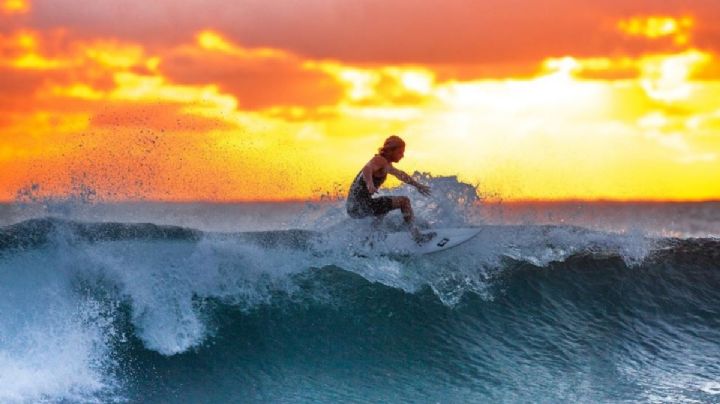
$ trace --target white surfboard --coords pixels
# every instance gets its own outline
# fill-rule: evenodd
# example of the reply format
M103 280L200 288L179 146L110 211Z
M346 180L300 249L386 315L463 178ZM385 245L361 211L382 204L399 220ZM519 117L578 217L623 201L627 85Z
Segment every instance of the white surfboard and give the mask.
M414 241L408 232L378 233L370 237L364 244L362 249L369 254L415 255L435 253L455 247L475 237L481 230L477 228L443 228L422 231L425 233L432 231L437 233L433 239L424 243L420 244ZM364 251L357 251L361 256Z

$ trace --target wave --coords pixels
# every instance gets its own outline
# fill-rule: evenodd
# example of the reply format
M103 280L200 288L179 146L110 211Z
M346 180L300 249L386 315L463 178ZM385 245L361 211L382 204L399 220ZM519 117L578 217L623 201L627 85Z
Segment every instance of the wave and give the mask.
M0 251L35 248L59 241L66 243L70 242L87 243L114 241L145 240L166 241L198 241L207 234L198 230L176 226L147 223L116 223L112 222L86 223L57 218L49 218L33 219L5 227L0 229ZM317 234L311 231L303 230L287 230L285 231L274 231L235 233L236 236L251 239L258 244L268 247L277 247L283 245L294 248L307 248L307 241ZM223 233L228 237L233 233Z
M606 343L618 357L629 346L640 349L628 357L643 363L652 359L651 351L674 345L678 338L696 338L695 347L708 347L720 327L716 313L720 303L720 240L660 238L598 232L571 226L482 226L479 237L440 254L419 257L355 256L351 251L364 238L363 229L336 227L323 232L300 230L230 233L216 233L148 223L87 223L55 218L33 219L0 229L0 380L18 380L13 385L0 388L0 401L66 400L73 401L100 401L155 397L174 391L165 378L177 366L196 367L212 362L260 384L282 379L299 381L288 374L298 355L311 364L321 356L339 361L357 346L369 360L389 357L398 367L404 359L424 369L477 381L518 375L492 375L483 373L482 366L498 369L508 366L504 355L515 356L521 365L543 364L550 373L553 366L586 363L581 350ZM347 385L336 387L337 399L347 398L342 388L365 386L367 397L374 397L370 383L340 372ZM539 344L556 347L557 358L531 358ZM453 396L460 402L487 387L470 385ZM302 391L276 389L301 400L328 399L334 396L302 396ZM685 353L695 362L704 364L697 348ZM257 401L280 399L264 388ZM405 398L420 397L431 390L408 391ZM410 371L392 383L401 383L402 378L423 377ZM484 397L512 397L488 390ZM482 337L497 353L476 343ZM590 396L606 400L605 391ZM252 396L252 387L237 387ZM622 343L611 342L610 336L621 338ZM322 341L340 345L328 348ZM521 401L532 396L514 396ZM318 383L304 378L301 383Z
M147 223L125 223L109 222L87 223L52 217L33 219L0 228L0 252L38 248L54 243L91 243L117 241L175 241L198 242L211 239L235 239L266 248L287 248L308 251L339 236L347 243L363 240L357 236L356 228L344 223L346 227L339 232L323 232L297 229L230 233L210 233L185 227ZM575 226L537 225L487 225L478 227L489 237L480 237L486 239L495 237L507 241L509 237L516 237L517 242L506 242L501 253L507 257L542 266L553 260L584 257L606 258L610 255L629 261L648 259L661 259L704 258L711 261L717 260L720 254L720 238L646 238L640 235L626 235L593 231ZM514 254L516 247L521 247L523 238L537 241L536 246L545 249L553 259L547 260ZM619 248L630 240L631 247L644 249L633 256L629 248ZM360 233L368 232L367 223L360 223ZM402 226L386 226L393 231L400 231ZM493 241L492 246L496 247L498 243ZM337 247L336 243L329 246L333 248Z

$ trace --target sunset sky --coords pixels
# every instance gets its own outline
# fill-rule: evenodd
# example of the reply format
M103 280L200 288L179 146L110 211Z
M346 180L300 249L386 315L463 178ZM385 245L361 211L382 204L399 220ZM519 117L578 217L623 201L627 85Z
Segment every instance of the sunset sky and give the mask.
M720 200L720 2L716 0L675 1L581 0L306 0L302 1L228 0L0 0L0 201L93 192L99 200L270 200L303 199L346 190L354 175L391 133L407 140L406 158L396 166L410 173L416 170L438 176L457 175L460 180L479 186L480 194L505 200L606 199L631 200Z

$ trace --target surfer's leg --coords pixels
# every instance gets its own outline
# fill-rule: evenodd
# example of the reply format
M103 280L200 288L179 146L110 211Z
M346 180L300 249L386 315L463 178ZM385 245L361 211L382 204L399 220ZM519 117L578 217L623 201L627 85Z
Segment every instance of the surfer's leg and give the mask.
M436 233L432 232L427 234L422 234L414 222L414 215L411 204L410 199L404 195L399 197L393 197L393 206L401 209L402 215L412 237L416 242L421 243L428 241L434 237Z
M373 216L378 217L382 220L382 217L394 209L393 197L383 196L382 197L378 197L370 199L369 207L371 211Z
M396 209L398 208L401 210L405 223L410 224L414 223L414 216L409 197L403 196L397 196L392 198L392 207Z
M357 198L352 201L347 203L347 212L350 217L357 219L359 219L374 215L376 208L372 205L374 205L373 199L369 198Z
M392 201L390 197L385 196L381 197L371 198L368 202L367 206L373 217L371 227L375 238L382 239L384 234L380 230L380 226L386 214L393 210Z
M410 232L412 237L416 240L420 239L422 235L417 227L414 223L414 214L412 208L411 203L409 198L405 196L392 197L393 207L398 208L402 211L403 218Z

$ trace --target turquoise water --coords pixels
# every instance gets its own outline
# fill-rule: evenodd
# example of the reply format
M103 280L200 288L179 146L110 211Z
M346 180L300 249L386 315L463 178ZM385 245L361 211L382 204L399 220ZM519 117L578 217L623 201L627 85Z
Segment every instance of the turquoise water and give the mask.
M55 218L26 220L0 229L0 401L99 402L354 402L712 402L720 399L720 241L714 238L668 238L602 232L574 226L522 225L480 225L481 234L470 242L440 254L422 257L352 256L351 252L357 232L335 228L324 232L304 230L223 233L152 224L84 222Z
M473 188L452 177L428 178L434 196L426 200L405 187L388 191L410 195L422 227L478 227L480 235L460 246L434 255L407 257L356 253L373 229L368 222L347 220L342 200L287 204L132 203L102 204L83 198L42 198L32 195L26 200L0 206L0 402L168 402L290 402L444 402L720 402L720 204L620 204L616 203L483 204ZM402 219L396 211L386 217L379 231L401 231Z

